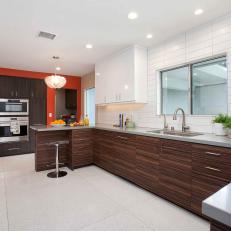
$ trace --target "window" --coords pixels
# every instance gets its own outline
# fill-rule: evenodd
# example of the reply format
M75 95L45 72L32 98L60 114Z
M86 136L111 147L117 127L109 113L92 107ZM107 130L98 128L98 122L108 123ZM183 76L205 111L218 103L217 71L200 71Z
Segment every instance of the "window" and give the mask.
M163 72L162 73L161 83L162 87L162 112L165 114L173 114L176 108L180 107L183 108L186 113L189 113L189 107L188 103L189 93L189 70L188 66L180 68L179 68Z
M95 88L89 88L91 89L86 89L85 92L85 114L87 114L90 121L90 124L95 124Z
M226 58L219 58L221 59L216 59L203 62L192 65L192 114L203 115L212 115L222 113L227 113L227 75Z
M187 114L200 115L215 115L221 113L227 113L227 74L226 57L221 57L197 63L189 64L189 65L161 72L161 112L164 114L173 114L177 107L182 107Z

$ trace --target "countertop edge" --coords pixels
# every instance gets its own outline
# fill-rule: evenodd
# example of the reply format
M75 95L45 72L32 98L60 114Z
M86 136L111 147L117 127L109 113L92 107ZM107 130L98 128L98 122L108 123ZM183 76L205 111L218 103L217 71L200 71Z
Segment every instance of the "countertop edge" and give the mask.
M231 196L231 187L231 183L225 186L217 192L212 195L206 199L202 202L202 213L207 216L229 227L231 227L231 199L229 199ZM222 203L223 204L225 204L225 208L221 208ZM227 200L222 202L222 200ZM226 195L229 194L230 194L230 195Z
M158 130L158 128L139 128L129 129L112 127L96 125L97 126L89 126L69 127L65 126L59 127L47 127L37 126L39 127L34 126L30 126L30 130L31 129L38 132L53 131L59 131L64 130L68 131L68 130L89 129L95 129L108 131L124 133L137 135L141 135L150 137L166 139L179 141L183 141L192 143L209 145L227 148L231 148L231 139L227 141L221 142L223 141L215 141L216 136L212 134L213 140L209 140L209 137L205 137L209 135L211 136L211 134L207 134L201 135L195 137L191 137L173 136L171 135L155 134L147 131L154 130ZM217 137L217 139L221 139L221 137ZM228 139L226 138L224 137L224 139Z

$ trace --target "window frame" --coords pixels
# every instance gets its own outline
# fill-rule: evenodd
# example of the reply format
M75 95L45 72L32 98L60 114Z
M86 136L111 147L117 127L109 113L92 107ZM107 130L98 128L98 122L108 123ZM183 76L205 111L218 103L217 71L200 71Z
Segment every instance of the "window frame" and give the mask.
M181 65L170 68L163 69L159 71L159 75L160 99L160 115L173 115L174 113L174 112L171 114L167 114L163 113L163 93L162 76L163 72L165 72L175 70L186 67L188 67L188 85L189 83L188 90L188 103L189 113L185 113L186 115L193 116L215 116L215 114L205 114L207 115L201 114L192 114L193 110L193 94L192 84L193 78L193 70L192 66L196 64L203 63L203 62L215 60L221 58L225 58L226 65L227 69L227 91L228 89L228 74L229 72L227 62L227 54L223 54L221 55L215 56L208 58L201 59L196 61ZM227 104L228 102L228 93L227 95ZM226 115L228 112L228 106L227 108Z

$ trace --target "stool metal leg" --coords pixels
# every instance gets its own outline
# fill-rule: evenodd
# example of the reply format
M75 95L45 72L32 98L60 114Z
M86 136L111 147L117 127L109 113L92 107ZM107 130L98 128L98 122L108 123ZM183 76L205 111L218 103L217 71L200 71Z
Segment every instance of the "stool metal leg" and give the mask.
M56 178L63 177L67 175L67 172L65 171L60 171L59 168L59 144L55 144L56 150L56 170L47 174L48 177L52 178Z

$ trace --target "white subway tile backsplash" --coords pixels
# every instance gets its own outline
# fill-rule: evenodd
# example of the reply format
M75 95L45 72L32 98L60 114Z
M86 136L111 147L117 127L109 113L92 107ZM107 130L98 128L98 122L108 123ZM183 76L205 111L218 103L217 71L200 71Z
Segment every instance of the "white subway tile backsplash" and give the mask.
M229 91L228 100L228 111L231 116L231 14L228 14L212 22L181 34L170 40L148 50L148 103L140 107L130 106L121 106L101 107L97 109L97 122L109 124L118 123L118 114L122 112L128 115L133 114L133 118L137 125L141 127L162 128L163 126L163 117L157 115L157 108L160 108L158 88L159 84L159 70L178 65L183 65L184 63L210 57L216 55L226 53L228 58L227 62L228 66L228 93ZM186 121L192 130L200 132L205 132L212 133L212 121L215 116L198 116L194 115L192 116L186 116ZM174 124L171 116L167 116L167 122L169 125ZM181 117L179 116L176 124L179 128L181 121Z

